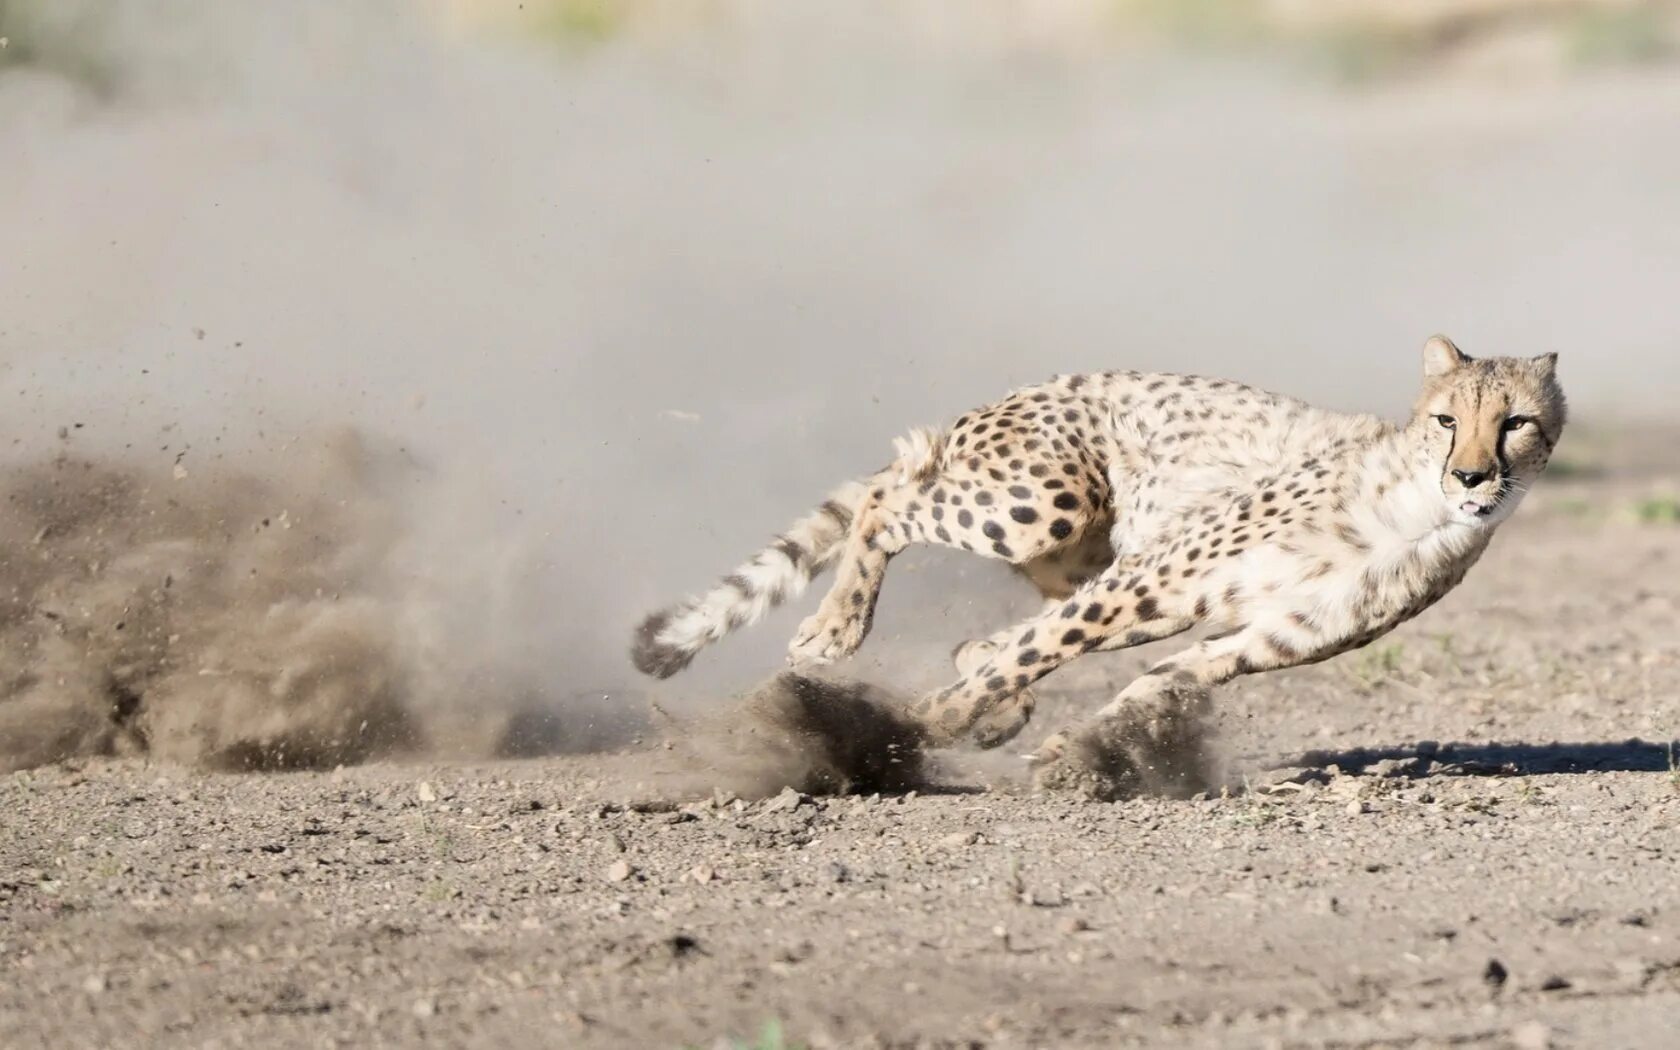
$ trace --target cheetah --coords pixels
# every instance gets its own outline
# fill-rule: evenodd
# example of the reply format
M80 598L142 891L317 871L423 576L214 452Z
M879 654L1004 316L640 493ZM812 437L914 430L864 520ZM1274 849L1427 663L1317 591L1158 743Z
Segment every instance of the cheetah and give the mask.
M648 617L636 632L631 655L639 670L662 679L684 669L701 649L798 594L820 571L835 568L834 584L791 641L788 659L797 667L827 663L854 654L868 633L889 561L911 543L941 544L1005 561L1025 575L1047 600L1041 613L955 650L958 678L909 709L931 746L998 746L1018 734L1033 713L1033 683L1085 652L1125 649L1206 626L1207 636L1148 668L1085 724L1051 736L1035 755L1043 782L1056 783L1058 764L1118 739L1138 741L1177 732L1217 686L1239 676L1315 663L1368 644L1432 605L1461 581L1545 467L1566 423L1566 401L1556 376L1556 356L1472 358L1439 334L1424 343L1421 390L1403 426L1370 415L1337 413L1235 382L1198 376L1125 371L1059 376L961 416L944 429L917 429L897 442L894 461L870 477L848 483L710 592Z

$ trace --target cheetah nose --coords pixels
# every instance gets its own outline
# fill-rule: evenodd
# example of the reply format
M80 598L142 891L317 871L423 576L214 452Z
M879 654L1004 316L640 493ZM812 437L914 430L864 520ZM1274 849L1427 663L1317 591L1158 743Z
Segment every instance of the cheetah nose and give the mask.
M1469 470L1454 469L1450 472L1467 488L1473 488L1481 484L1490 478L1492 474L1492 470Z

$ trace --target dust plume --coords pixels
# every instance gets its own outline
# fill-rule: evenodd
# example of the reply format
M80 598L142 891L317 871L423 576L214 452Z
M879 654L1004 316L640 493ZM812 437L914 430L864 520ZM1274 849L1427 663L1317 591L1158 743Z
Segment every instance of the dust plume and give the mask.
M1105 801L1150 795L1185 798L1218 785L1224 770L1215 750L1210 715L1212 692L1202 687L1165 686L1156 696L1132 702L1119 714L1087 725L1065 740L1045 742L1037 782L1046 789L1074 792Z
M0 771L80 756L142 754L213 769L287 769L329 766L405 752L493 754L581 745L579 740L538 739L529 709L544 698L540 684L490 646L455 643L446 611L453 592L433 593L411 564L418 553L403 513L409 458L345 431L298 448L289 460L190 471L179 463L160 469L118 457L92 457L68 451L0 471Z
M764 797L789 787L812 795L903 791L928 785L930 776L922 728L906 714L906 700L870 683L786 671L757 686L720 711L704 715L691 724L668 727L685 772L672 778L671 790L690 793L721 789L746 798Z

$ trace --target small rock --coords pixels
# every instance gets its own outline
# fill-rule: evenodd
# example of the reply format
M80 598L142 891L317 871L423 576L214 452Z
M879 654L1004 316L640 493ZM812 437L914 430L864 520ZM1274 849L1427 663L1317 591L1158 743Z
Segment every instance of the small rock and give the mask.
M102 974L91 974L83 981L82 988L87 994L102 994L108 989L108 979Z
M1370 775L1381 778L1388 778L1408 776L1414 771L1414 763L1410 760L1390 758L1379 760L1371 765L1366 772Z
M632 866L626 861L622 859L613 863L606 869L605 878L611 882L622 882L628 880L633 872Z
M695 866L688 871L687 877L696 883L704 885L711 882L715 876L714 869L709 865L703 863Z
M949 848L960 848L974 844L978 839L977 833L970 831L960 831L945 835L938 841L941 846Z
M1360 815L1369 811L1369 807L1367 803L1362 800L1355 799L1348 802L1345 808L1348 815L1353 816Z
M1253 783L1256 790L1263 791L1270 791L1287 786L1296 787L1311 782L1321 782L1328 779L1323 770L1309 767L1281 767L1263 771Z
M1540 989L1546 992L1567 990L1572 986L1571 982L1560 976L1554 975L1549 977L1541 984Z
M428 1019L436 1015L436 1005L434 1001L428 998L419 998L413 1004L411 1010L413 1016L419 1019Z
M417 797L421 803L432 803L437 801L437 796L435 790L429 782L425 781L421 781L417 786L416 791Z
M1482 979L1490 988L1497 990L1505 984L1509 975L1507 970L1498 959L1490 959L1483 970Z
M1077 917L1069 917L1062 920L1058 925L1059 931L1065 935L1073 935L1090 930L1089 924L1084 919Z
M795 790L791 787L784 787L781 793L764 804L763 812L767 813L784 812L791 812L803 805L813 804L811 797Z

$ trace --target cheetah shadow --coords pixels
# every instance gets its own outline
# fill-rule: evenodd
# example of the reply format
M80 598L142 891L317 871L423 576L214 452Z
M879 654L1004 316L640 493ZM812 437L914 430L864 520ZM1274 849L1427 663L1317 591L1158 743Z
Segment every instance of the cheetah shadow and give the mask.
M1669 772L1680 759L1680 742L1651 742L1635 738L1620 742L1488 743L1437 743L1426 741L1407 746L1339 750L1313 749L1269 765L1274 769L1323 770L1333 764L1347 774L1393 776L1420 779L1438 776L1514 776L1625 772Z

